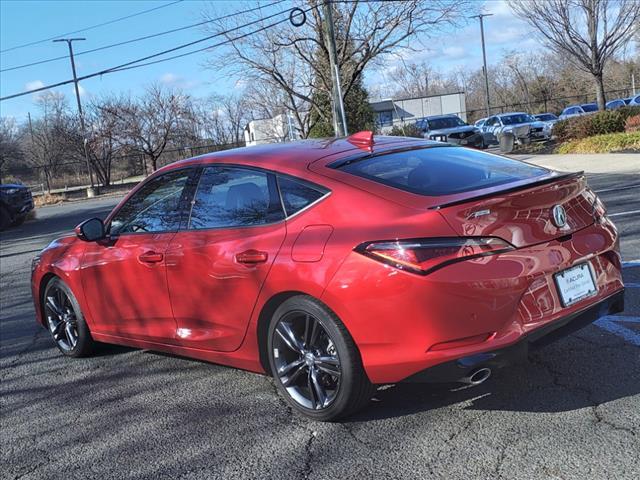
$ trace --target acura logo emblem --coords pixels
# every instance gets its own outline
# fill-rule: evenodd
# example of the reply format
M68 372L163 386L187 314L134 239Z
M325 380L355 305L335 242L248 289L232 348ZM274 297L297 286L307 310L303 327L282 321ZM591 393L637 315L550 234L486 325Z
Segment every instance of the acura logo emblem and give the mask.
M566 224L566 212L563 206L559 205L555 205L552 210L553 220L556 226L560 228L564 227Z

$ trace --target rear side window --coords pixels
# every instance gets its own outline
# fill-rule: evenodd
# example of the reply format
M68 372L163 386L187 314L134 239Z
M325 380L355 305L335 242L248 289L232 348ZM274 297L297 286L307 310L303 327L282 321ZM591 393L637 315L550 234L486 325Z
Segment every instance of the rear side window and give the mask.
M285 218L277 194L274 176L265 172L237 167L226 167L215 166L204 168L195 195L191 211L189 229L201 229L250 226L266 224L281 220Z
M447 195L497 186L536 177L548 173L548 170L518 161L481 152L457 147L431 147L422 149L384 154L353 161L334 168L393 187L413 193L429 196Z
M327 190L285 177L279 176L278 183L283 203L287 216L291 216L324 196L328 192Z

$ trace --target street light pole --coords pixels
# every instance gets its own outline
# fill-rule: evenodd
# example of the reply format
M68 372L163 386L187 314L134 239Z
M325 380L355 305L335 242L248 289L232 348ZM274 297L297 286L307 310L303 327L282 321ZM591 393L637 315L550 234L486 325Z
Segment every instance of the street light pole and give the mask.
M483 65L485 85L485 101L486 111L487 117L490 116L490 106L489 89L488 76L486 56L485 41L484 35L483 18L488 16L492 16L494 14L480 14L469 18L478 18L480 23L481 41L482 45L483 61Z
M79 84L77 77L72 42L75 41L80 41L87 40L84 38L69 38L67 39L57 39L52 42L66 42L68 46L73 77L78 110L83 141L84 154L88 173L90 178L91 188L94 189L94 182L88 154L86 132L83 113L81 103L79 91Z
M347 136L347 126L340 84L339 68L338 68L333 20L330 2L326 0L323 3L324 18L331 73L332 83L332 98L334 129L336 137Z

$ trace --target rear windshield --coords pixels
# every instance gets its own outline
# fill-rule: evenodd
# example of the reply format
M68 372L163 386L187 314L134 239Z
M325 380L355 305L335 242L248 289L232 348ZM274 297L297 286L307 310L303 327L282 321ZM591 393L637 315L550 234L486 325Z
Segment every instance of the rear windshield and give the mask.
M434 147L384 154L353 161L334 168L396 188L418 194L429 196L440 196L488 188L536 177L548 173L546 169L510 159L460 147L447 146L445 147Z
M515 114L511 115L508 115L500 117L504 125L508 125L524 123L533 122L534 120L530 115L524 114Z
M429 130L437 130L441 129L454 128L462 126L466 126L467 124L457 117L453 116L451 117L433 118L427 119Z

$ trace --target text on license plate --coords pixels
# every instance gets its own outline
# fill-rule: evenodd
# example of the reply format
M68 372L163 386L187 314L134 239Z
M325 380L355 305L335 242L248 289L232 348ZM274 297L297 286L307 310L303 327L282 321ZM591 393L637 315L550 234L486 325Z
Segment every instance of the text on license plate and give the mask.
M568 306L597 293L597 288L595 284L589 264L584 263L565 270L556 274L554 277L563 306Z

